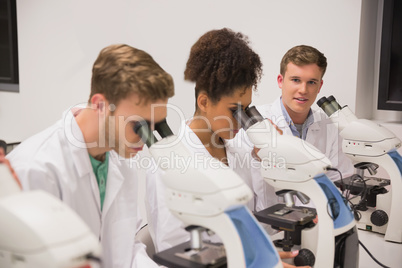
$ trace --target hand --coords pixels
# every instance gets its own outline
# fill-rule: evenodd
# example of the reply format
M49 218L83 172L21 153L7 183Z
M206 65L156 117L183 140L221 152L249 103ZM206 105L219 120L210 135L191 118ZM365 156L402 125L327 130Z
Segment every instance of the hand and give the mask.
M254 148L251 153L252 157L260 162L261 162L261 159L258 155L258 153L260 149L255 147Z
M318 215L316 215L316 216L313 220L314 224L317 224L318 222Z
M22 186L17 176L17 175L14 170L11 166L11 165L8 159L7 160L4 156L0 156L0 163L5 164L9 169L12 175L18 184L21 189L22 189Z
M283 130L282 130L276 125L272 122L273 121L267 118L268 121L273 125L280 135L283 135Z
M299 252L297 249L296 251L286 252L282 251L278 252L281 259L286 259L293 258L297 256ZM283 268L295 268L296 266L282 262ZM297 267L306 268L312 268L309 266L297 266Z

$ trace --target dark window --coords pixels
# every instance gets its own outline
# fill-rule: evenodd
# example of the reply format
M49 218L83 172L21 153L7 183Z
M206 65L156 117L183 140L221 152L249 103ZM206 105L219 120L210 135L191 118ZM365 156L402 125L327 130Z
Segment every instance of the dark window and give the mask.
M0 90L5 91L19 91L19 83L18 60L17 26L16 17L16 0L0 0Z
M384 0L383 19L382 32L380 65L378 104L378 109L383 110L397 110L402 111L402 1Z

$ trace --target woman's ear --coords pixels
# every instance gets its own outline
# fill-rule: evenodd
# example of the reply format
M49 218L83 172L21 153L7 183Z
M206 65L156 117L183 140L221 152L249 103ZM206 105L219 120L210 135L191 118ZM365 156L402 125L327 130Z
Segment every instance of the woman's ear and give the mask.
M200 92L197 98L197 106L200 111L205 112L206 112L207 108L208 107L210 103L210 99L209 98L205 92Z

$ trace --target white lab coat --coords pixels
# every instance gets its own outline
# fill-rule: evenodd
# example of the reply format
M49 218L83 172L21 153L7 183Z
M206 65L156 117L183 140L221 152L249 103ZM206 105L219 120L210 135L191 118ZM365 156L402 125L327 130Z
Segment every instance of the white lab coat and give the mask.
M319 110L312 110L314 121L309 127L307 132L306 141L314 146L323 153L324 153L331 162L332 166L340 170L344 177L352 175L355 170L351 161L342 151L342 139L338 133L338 129L331 121L323 111ZM281 98L277 98L272 104L257 105L256 108L264 118L268 118L282 130L284 135L293 135L291 130L282 113L281 104ZM328 171L327 176L332 180L339 180L340 178L338 173L333 171Z
M165 200L165 187L162 181L163 170L154 167L148 170L146 182L147 192L146 202L149 230L157 252L162 251L189 240L189 234L184 229L182 222L173 215L167 207ZM254 190L254 199L250 200L247 206L251 211L258 210L257 207L264 208L268 206L263 204L268 196L272 196L277 200L273 191L270 195L259 193L267 189L269 191L273 188L266 188L266 183L260 180L261 176L253 176L258 172L260 175L260 169L251 167L252 165L259 166L259 162L252 158L250 152L250 144L244 144L225 141L225 147L229 165L244 181L250 188ZM193 155L197 158L197 154L203 157L212 157L197 136L185 122L183 122L178 136L182 137L182 141ZM203 238L216 242L220 240L215 236ZM273 230L268 226L264 226L269 233ZM258 181L254 181L254 177L258 177ZM239 132L238 135L244 135L244 133ZM261 201L259 197L263 198Z
M136 234L140 227L141 221L137 201L138 191L136 170L129 166L129 160L119 158L118 154L113 151L110 151L106 191L102 213L100 209L100 197L99 190L82 133L71 111L64 112L63 118L54 125L26 140L10 153L8 157L20 180L25 190L42 189L56 196L73 209L86 223L95 235L100 238L102 249L102 267L110 268L129 267L159 267L147 255L145 251L145 245L135 240Z

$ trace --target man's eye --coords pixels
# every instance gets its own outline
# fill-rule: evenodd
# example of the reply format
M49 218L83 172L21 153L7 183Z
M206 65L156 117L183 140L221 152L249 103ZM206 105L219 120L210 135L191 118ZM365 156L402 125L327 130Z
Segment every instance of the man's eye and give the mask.
M312 85L315 85L316 83L316 81L309 81L308 83Z
M293 78L295 79L291 79L291 81L296 82L301 82L299 81L301 80L297 79Z

